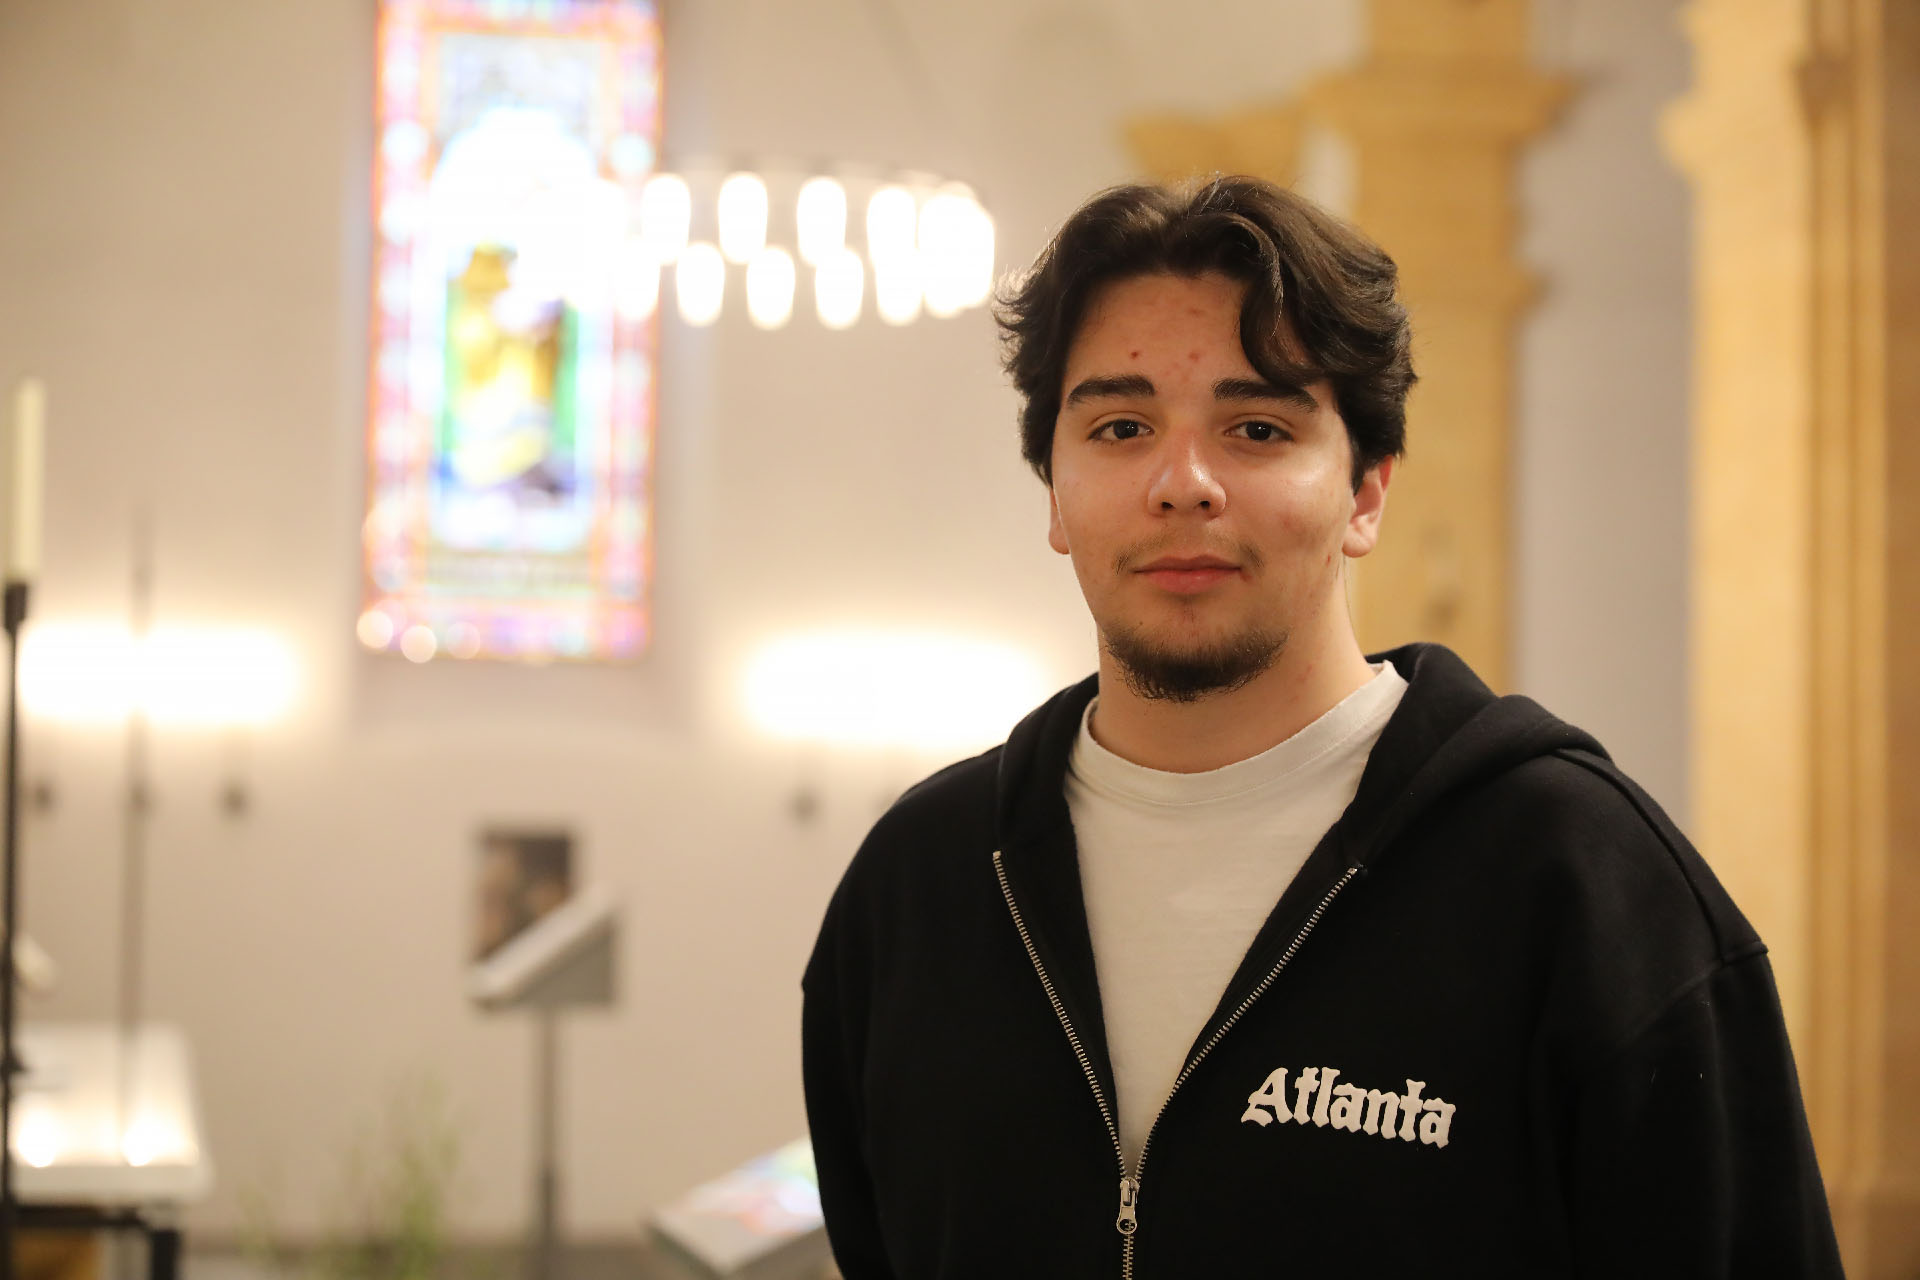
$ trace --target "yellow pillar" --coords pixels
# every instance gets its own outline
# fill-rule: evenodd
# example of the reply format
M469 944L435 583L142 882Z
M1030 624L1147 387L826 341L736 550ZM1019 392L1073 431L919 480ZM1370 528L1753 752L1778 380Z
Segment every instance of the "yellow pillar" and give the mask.
M1298 102L1280 102L1238 111L1213 120L1189 116L1151 116L1132 121L1124 130L1128 144L1144 172L1156 181L1169 182L1213 172L1259 176L1286 185L1297 179L1305 117Z
M1794 71L1805 57L1804 0L1736 0L1690 8L1685 17L1696 48L1694 89L1664 120L1666 146L1693 182L1695 332L1690 505L1692 552L1690 659L1692 698L1691 800L1693 835L1774 952L1774 965L1795 1040L1803 1041L1809 1004L1806 834L1810 824L1809 693L1811 626L1812 479L1810 474L1811 366L1812 161Z
M1903 0L1694 0L1685 16L1695 51L1695 86L1664 122L1668 147L1694 187L1695 378L1692 462L1692 810L1696 838L1771 946L1849 1275L1874 1280L1920 1275L1920 850L1920 803L1900 780L1920 770L1920 673L1910 659L1920 623L1920 379L1908 354L1920 340L1920 251L1904 232L1920 222L1920 16Z
M1397 260L1413 319L1418 383L1409 404L1409 454L1391 486L1384 537L1357 573L1355 608L1360 639L1370 650L1420 638L1452 646L1498 689L1508 681L1511 642L1511 455L1517 325L1535 293L1535 281L1516 259L1515 167L1520 149L1549 125L1569 86L1528 67L1528 4L1523 0L1373 0L1371 51L1360 67L1321 79L1306 91L1308 110L1347 140L1355 155L1356 191L1351 217Z
M1528 68L1527 0L1371 0L1371 51L1357 68L1318 80L1301 96L1210 119L1166 115L1135 120L1126 130L1129 144L1145 173L1162 181L1215 171L1251 173L1288 184L1298 177L1302 136L1312 122L1328 126L1355 152L1356 204L1347 214L1396 257L1414 322L1417 385L1409 406L1409 454L1390 491L1385 538L1356 571L1355 612L1361 642L1372 650L1415 639L1437 640L1456 649L1497 687L1505 684L1510 663L1512 395L1517 325L1534 292L1534 281L1515 259L1515 164L1519 148L1545 128L1568 91L1564 83Z

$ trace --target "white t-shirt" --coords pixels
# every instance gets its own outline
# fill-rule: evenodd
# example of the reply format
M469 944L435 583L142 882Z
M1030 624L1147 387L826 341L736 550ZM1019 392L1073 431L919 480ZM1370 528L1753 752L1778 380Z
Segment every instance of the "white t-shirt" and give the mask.
M1294 736L1258 755L1215 770L1189 774L1165 772L1130 763L1096 743L1090 733L1091 704L1071 754L1065 790L1078 846L1080 871L1117 1091L1118 1125L1130 1168L1195 1039L1274 905L1322 836L1352 800L1369 754L1408 686L1384 660L1371 680Z

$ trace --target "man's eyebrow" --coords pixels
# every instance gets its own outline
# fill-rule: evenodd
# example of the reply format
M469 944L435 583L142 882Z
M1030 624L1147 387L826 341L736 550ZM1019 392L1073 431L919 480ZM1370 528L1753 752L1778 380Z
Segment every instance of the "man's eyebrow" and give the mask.
M1157 393L1151 379L1139 374L1100 375L1087 378L1074 387L1064 400L1068 407L1090 399L1108 397L1151 397Z
M1215 382L1213 390L1216 400L1269 400L1290 403L1309 412L1319 409L1318 400L1303 386L1288 384L1278 384L1262 379L1224 378Z

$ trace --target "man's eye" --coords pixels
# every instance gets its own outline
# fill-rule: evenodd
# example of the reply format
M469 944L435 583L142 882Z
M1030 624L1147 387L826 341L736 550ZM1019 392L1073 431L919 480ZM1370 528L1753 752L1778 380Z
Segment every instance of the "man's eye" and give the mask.
M1250 421L1239 424L1236 430L1243 432L1247 439L1257 442L1262 442L1287 438L1280 427L1273 423L1261 421Z
M1094 431L1094 438L1106 437L1116 440L1129 440L1139 437L1146 429L1143 423L1133 420L1109 420Z

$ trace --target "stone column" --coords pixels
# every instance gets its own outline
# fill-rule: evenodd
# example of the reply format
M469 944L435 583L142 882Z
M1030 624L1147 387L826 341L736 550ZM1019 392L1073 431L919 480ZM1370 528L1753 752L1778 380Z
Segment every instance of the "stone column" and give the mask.
M1370 650L1416 639L1437 640L1457 650L1498 689L1508 680L1511 642L1511 465L1517 327L1535 292L1535 281L1516 259L1516 163L1522 147L1550 124L1569 86L1530 67L1527 0L1372 0L1370 54L1359 67L1323 78L1305 91L1308 109L1352 146L1356 184L1351 218L1397 259L1414 324L1417 385L1409 405L1409 454L1390 487L1384 537L1356 574L1355 611L1361 642Z
M1920 1275L1920 797L1910 780L1920 771L1920 512L1920 251L1908 229L1920 224L1920 10L1906 0L1694 0L1685 15L1695 52L1695 86L1664 122L1669 151L1694 185L1695 337L1692 593L1694 835L1771 946L1849 1275L1872 1280Z
M1371 0L1371 49L1359 67L1323 78L1300 95L1209 120L1183 116L1149 117L1128 125L1128 142L1146 174L1164 181L1213 171L1247 172L1289 184L1299 176L1302 137L1313 123L1333 130L1354 152L1355 205L1344 212L1396 257L1414 322L1416 368L1421 378L1409 405L1410 455L1392 481L1383 542L1353 573L1356 622L1362 644L1372 650L1415 639L1437 640L1456 649L1498 688L1505 684L1510 662L1512 401L1518 324L1535 291L1532 277L1515 261L1515 166L1520 148L1549 124L1568 86L1528 68L1527 0Z
M1171 115L1139 118L1125 129L1128 145L1145 174L1156 181L1169 182L1212 172L1248 174L1288 185L1297 179L1306 112L1297 101L1286 101L1252 107L1216 119Z

